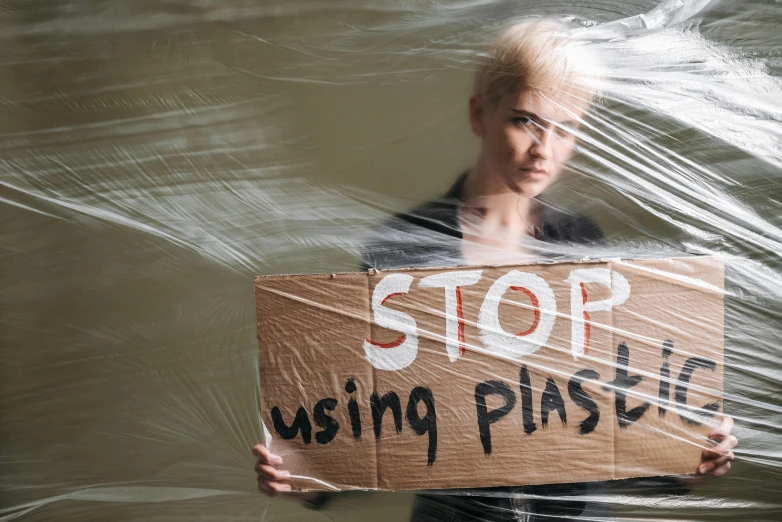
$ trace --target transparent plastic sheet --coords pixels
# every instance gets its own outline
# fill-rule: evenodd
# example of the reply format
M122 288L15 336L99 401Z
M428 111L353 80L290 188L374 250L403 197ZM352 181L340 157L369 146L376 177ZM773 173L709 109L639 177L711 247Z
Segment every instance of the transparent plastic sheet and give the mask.
M0 453L3 520L409 520L413 493L340 492L319 511L307 511L295 503L258 494L250 447L262 440L253 277L259 275L358 271L361 258L386 253L371 236L408 241L387 218L441 196L475 159L475 143L467 125L466 102L481 50L497 30L524 16L551 16L580 28L574 34L599 56L607 72L602 96L585 117L576 154L545 198L552 206L590 216L607 236L604 246L525 241L526 261L612 258L635 259L710 255L724 262L724 412L735 419L736 457L731 472L684 493L651 486L580 493L579 498L609 506L591 519L692 520L777 520L780 516L780 319L782 284L779 175L782 164L781 79L782 7L778 2L652 1L590 3L484 2L64 2L3 5L0 211L3 225ZM462 246L447 234L430 233L416 239L445 251ZM459 257L426 259L428 266L458 265ZM507 491L471 491L484 498L509 496Z

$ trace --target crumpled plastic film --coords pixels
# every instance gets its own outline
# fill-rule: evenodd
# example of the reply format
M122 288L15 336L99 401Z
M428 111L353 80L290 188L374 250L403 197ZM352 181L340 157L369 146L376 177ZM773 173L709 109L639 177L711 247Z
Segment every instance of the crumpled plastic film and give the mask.
M355 272L367 268L459 265L459 255L427 257L428 250L461 252L461 242L437 229L412 238L401 224L420 203L440 199L473 162L477 148L467 122L467 100L484 47L498 30L526 17L550 17L572 27L571 37L600 58L605 84L579 130L576 154L544 198L552 207L587 216L602 230L606 241L588 245L524 240L528 255L518 262L711 257L724 265L724 379L722 411L734 419L735 459L728 474L683 491L652 480L623 487L538 493L528 489L512 493L518 504L575 500L601 504L594 514L564 512L545 520L778 520L780 516L782 409L780 390L782 331L782 182L782 3L769 1L643 0L578 2L488 1L395 2L386 0L134 2L85 0L43 3L6 2L1 10L0 211L2 256L0 262L0 520L410 520L414 492L339 491L318 511L258 493L251 446L278 437L262 420L254 276ZM417 255L390 261L389 240L408 245ZM469 487L461 493L506 500L510 492ZM434 505L431 520L446 520L460 513L438 511ZM481 515L487 520L510 515L498 508Z

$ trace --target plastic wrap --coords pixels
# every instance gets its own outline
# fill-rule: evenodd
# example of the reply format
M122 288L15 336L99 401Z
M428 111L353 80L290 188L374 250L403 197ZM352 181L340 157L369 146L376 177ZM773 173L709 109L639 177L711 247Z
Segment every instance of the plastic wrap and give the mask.
M318 509L258 493L253 446L264 441L290 463L319 444L294 452L280 441L262 405L259 365L275 358L258 340L259 310L274 324L276 311L256 307L253 277L286 274L326 274L388 268L494 265L605 260L619 265L683 258L674 268L708 259L724 268L724 274L700 275L725 310L708 316L712 346L724 345L723 385L700 390L720 398L713 426L728 414L738 441L729 473L691 483L650 479L633 483L591 481L589 488L532 488L507 473L487 490L461 469L450 477L466 485L429 495L471 494L485 505L517 506L445 509L434 501L423 510L430 520L736 520L779 520L780 502L782 280L780 212L782 153L782 4L768 1L640 0L571 3L491 0L462 2L322 1L82 2L6 3L1 11L0 219L3 224L0 297L2 356L0 367L0 520L410 520L415 492L341 491ZM597 59L601 82L598 94L583 118L574 155L544 196L545 204L600 229L605 240L556 242L541 236L487 246L479 234L463 242L446 228L406 229L422 202L445 201L448 188L473 165L480 146L469 130L467 108L476 69L495 33L526 17L546 17L568 26L570 39ZM428 365L428 386L445 386L465 375L443 350ZM291 469L296 488L357 489ZM309 414L318 399L279 364L291 394L305 395ZM658 475L653 458L628 465L633 476ZM395 432L387 419L380 442L404 436L425 449L424 437ZM554 412L548 430L575 433L583 414L562 425ZM575 456L571 467L559 463L559 484L584 467ZM657 353L668 325L661 324L659 337L649 333L648 344ZM569 334L551 339L572 360ZM534 418L539 424L541 382L533 386ZM304 306L318 301L304 292L287 296ZM331 310L342 310L350 296L334 294ZM699 333L697 322L675 327L691 337ZM468 418L464 434L476 441L478 426ZM700 313L684 304L677 324ZM539 358L540 370L554 372L558 362ZM580 502L600 506L592 511L571 508ZM365 410L364 438L374 438ZM341 376L326 376L322 382L344 384ZM349 440L348 420L336 436ZM671 412L664 422L686 424ZM348 395L336 389L342 409ZM381 277L383 270L354 277Z

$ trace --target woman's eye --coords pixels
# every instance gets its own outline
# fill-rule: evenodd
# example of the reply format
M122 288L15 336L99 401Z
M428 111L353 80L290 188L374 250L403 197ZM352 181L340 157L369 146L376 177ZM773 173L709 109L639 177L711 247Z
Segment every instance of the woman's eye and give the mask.
M517 117L513 119L514 124L521 126L529 125L532 121L530 118L526 117Z

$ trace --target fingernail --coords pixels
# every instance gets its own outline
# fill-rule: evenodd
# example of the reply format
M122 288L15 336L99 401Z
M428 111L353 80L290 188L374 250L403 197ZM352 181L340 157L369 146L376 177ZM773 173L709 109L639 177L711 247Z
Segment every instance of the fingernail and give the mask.
M291 491L291 487L287 485L284 485L280 487L281 491Z
M290 472L288 471L278 471L277 474L277 478L281 480L290 478Z
M706 464L704 464L699 467L699 473L703 474L707 473L710 469L710 466Z

